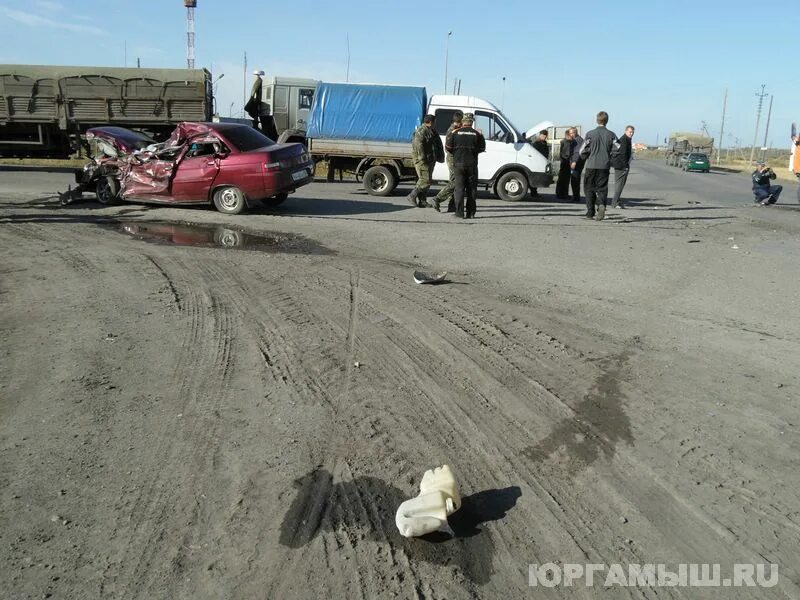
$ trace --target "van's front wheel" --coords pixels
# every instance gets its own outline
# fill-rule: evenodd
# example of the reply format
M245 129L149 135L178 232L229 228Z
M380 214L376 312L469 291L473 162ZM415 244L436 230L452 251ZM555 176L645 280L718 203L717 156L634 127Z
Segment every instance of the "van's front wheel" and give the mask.
M496 195L501 199L505 201L512 202L520 201L525 198L529 188L528 180L523 173L516 171L510 171L502 175L498 180L496 186Z

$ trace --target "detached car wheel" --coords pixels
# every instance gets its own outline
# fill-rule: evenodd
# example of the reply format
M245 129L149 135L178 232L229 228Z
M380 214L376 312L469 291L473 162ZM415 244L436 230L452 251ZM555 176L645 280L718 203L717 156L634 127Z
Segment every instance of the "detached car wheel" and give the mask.
M213 198L213 202L217 210L222 213L233 215L241 213L246 207L246 200L243 192L238 188L234 186L227 186L217 189L214 193Z
M394 174L389 168L380 165L371 167L364 173L363 183L364 187L369 194L375 196L389 196L396 187L396 179Z
M526 177L521 172L513 171L502 175L497 182L496 187L497 196L504 201L515 202L524 199L528 191L529 185Z
M99 203L106 205L110 205L118 203L120 186L119 182L112 176L106 176L101 178L97 181L96 188L96 196Z

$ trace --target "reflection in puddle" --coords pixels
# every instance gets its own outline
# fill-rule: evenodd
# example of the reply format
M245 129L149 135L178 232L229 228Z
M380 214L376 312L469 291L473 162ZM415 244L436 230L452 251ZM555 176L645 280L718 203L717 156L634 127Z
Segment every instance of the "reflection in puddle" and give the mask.
M146 221L123 221L111 227L142 241L154 243L200 247L216 247L242 249L278 253L309 254L329 254L332 252L316 242L295 234L272 232L245 232L231 227L212 224L200 224Z

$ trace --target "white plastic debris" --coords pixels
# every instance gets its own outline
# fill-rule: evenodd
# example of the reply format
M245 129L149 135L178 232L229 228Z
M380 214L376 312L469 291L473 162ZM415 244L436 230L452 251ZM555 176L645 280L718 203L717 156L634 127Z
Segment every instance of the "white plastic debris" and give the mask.
M420 483L420 494L416 497L402 503L398 508L396 516L396 525L401 534L405 537L415 537L424 535L447 527L447 517L457 511L461 505L461 499L454 476L448 465L445 465L425 472Z

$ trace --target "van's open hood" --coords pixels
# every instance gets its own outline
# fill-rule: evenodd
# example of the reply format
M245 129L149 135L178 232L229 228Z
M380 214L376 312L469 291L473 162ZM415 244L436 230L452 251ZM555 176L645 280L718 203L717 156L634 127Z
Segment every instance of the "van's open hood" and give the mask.
M531 128L525 132L525 136L527 140L533 140L538 132L544 129L548 129L555 126L553 122L547 121L542 121Z

